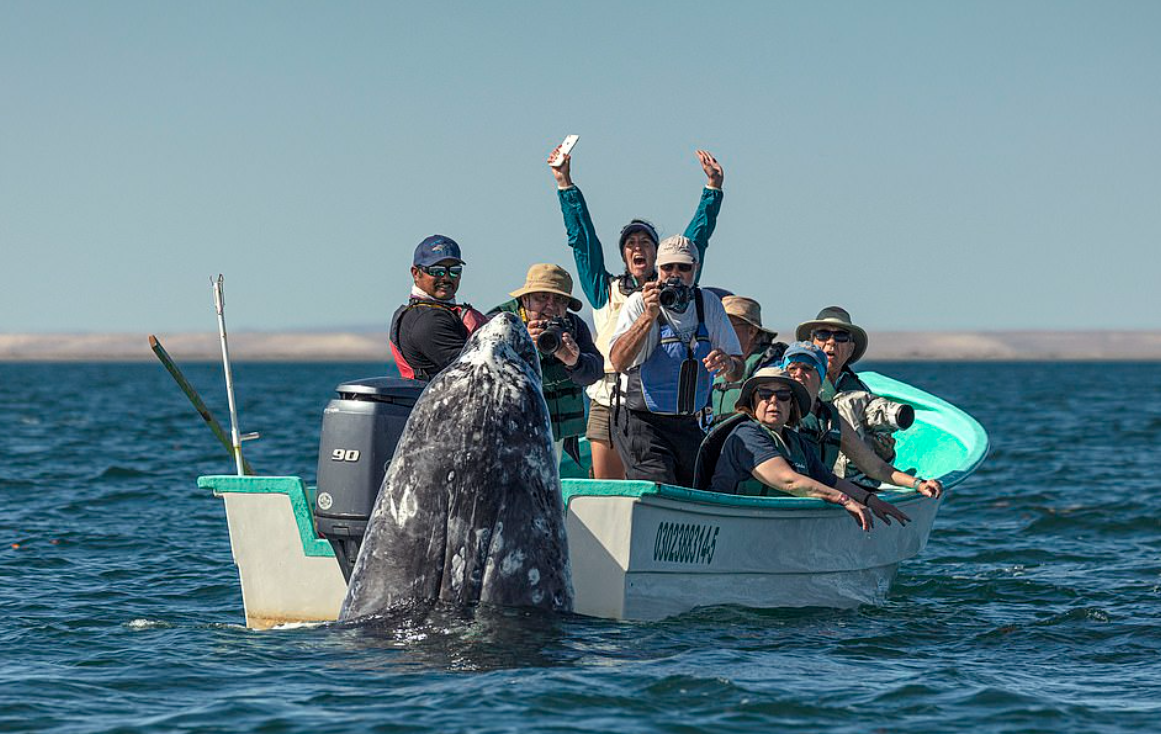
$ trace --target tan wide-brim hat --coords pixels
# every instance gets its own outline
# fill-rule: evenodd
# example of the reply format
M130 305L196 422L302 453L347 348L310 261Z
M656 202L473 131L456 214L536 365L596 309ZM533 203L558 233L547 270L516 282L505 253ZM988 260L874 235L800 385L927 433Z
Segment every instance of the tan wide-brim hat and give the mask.
M727 315L739 318L760 331L767 333L773 339L778 333L762 326L761 317L761 308L759 302L747 297L730 295L722 298L722 304Z
M815 319L801 323L796 330L796 341L811 341L811 331L820 328L841 329L850 332L855 344L855 349L846 364L852 364L858 361L866 351L868 344L868 337L866 332L860 327L852 323L849 312L838 306L830 306L821 310Z
M570 298L568 308L573 311L580 311L583 305L581 301L572 296L573 281L570 274L563 268L554 264L541 263L531 266L527 274L525 283L523 287L509 294L517 298L530 293L543 292L561 295Z
M810 411L812 400L806 388L800 383L795 380L784 370L778 367L765 367L758 370L743 383L737 403L738 406L751 406L754 391L763 386L776 385L788 387L791 389L799 408L799 416L806 416Z

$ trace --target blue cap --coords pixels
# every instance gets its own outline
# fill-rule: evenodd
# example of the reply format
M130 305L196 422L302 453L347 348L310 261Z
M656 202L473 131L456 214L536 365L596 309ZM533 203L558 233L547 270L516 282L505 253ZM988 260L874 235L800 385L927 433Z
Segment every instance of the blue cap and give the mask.
M828 358L823 350L811 342L803 341L798 341L789 345L784 354L781 365L784 370L792 362L801 362L814 366L820 376L820 380L825 380L828 364Z
M655 245L659 244L659 239L656 229L650 222L640 219L635 219L623 227L620 234L619 245L623 249L626 240L630 235L636 232L644 232L650 237Z
M416 248L413 260L413 265L419 267L427 267L445 260L453 260L461 264L465 262L461 257L459 245L449 237L437 234L425 238Z

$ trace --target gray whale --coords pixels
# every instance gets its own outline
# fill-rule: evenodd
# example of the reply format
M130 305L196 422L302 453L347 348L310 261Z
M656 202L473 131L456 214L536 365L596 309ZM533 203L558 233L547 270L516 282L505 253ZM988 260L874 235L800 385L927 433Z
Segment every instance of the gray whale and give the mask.
M539 356L521 320L511 313L500 313L472 335L460 356L430 382L414 406L378 495L340 613L339 621L353 621L381 615L401 606L430 601L466 606L478 603L571 611L573 598L558 465L555 458L547 406L542 393Z

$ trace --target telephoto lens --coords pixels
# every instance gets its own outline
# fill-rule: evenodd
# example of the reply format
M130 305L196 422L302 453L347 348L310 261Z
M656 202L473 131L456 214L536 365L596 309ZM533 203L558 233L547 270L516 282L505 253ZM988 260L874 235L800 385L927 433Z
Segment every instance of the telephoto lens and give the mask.
M899 430L905 430L913 424L915 419L915 412L912 406L896 402L883 397L875 397L867 405L864 411L864 423L872 432L890 433Z

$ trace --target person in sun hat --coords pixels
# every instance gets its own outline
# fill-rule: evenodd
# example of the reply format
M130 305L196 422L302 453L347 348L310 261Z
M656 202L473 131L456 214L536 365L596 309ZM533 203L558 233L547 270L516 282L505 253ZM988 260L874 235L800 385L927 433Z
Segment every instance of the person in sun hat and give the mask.
M850 367L865 355L868 343L866 330L854 324L848 311L840 306L829 306L822 309L815 318L797 325L795 337L796 341L811 341L826 353L829 363L827 374L821 392L823 399L829 402L835 394L850 390L870 391Z
M627 478L690 486L697 452L705 433L701 427L708 413L713 375L721 372L727 380L736 380L744 367L737 337L718 297L695 286L700 261L695 244L684 236L671 236L660 243L657 256L658 280L648 282L625 302L610 340L609 360L617 371L626 375L625 386L613 399L613 441L625 467Z
M437 234L426 238L415 248L411 270L413 283L408 302L397 309L391 320L389 340L395 364L403 377L409 379L430 380L459 355L470 334L488 319L468 304L457 304L456 300L464 265L459 245L449 237Z
M699 487L723 493L756 496L788 495L817 498L840 506L849 511L864 530L871 530L874 514L889 525L893 519L905 524L909 519L907 515L868 491L835 476L818 458L809 441L801 436L795 427L810 407L811 400L807 390L780 367L761 367L743 384L734 417L714 429L701 447L697 470Z
M623 266L619 272L607 270L601 242L597 235L584 197L571 178L571 156L565 155L561 164L551 168L556 181L569 245L573 250L581 288L593 309L597 347L606 356L603 378L587 389L591 401L586 434L592 451L592 469L594 478L620 479L626 474L612 440L611 401L617 374L608 360L610 338L617 323L619 312L628 298L646 283L656 279L655 265L659 235L653 224L643 219L633 219L621 229L618 244L618 254ZM697 247L699 261L703 258L716 225L723 197L722 186L724 173L721 166L708 151L699 150L695 153L708 179L696 210L684 233ZM550 164L555 161L555 149L548 159Z
M778 362L787 346L784 342L776 342L777 333L762 326L761 305L753 299L735 295L728 295L722 298L722 304L739 340L746 366L739 380L731 382L725 380L723 375L716 375L713 386L712 401L715 422L725 419L733 413L742 385L759 367Z
M549 407L554 440L559 442L582 435L585 429L585 410L582 389L598 380L603 374L604 358L595 346L590 330L583 320L571 313L581 311L582 303L572 295L573 281L569 273L558 264L534 264L528 270L524 286L510 293L512 299L492 309L489 316L502 311L514 313L524 321L534 342L557 347L547 353L540 349L543 392ZM560 332L557 338L540 339L550 325Z
M826 354L829 361L826 375L819 392L820 399L835 406L863 440L887 463L895 459L895 439L890 432L872 431L867 424L865 413L860 409L876 396L850 367L865 355L869 339L865 330L854 323L848 311L840 306L828 306L820 311L815 319L801 323L796 330L796 339L809 340ZM878 486L875 480L862 473L847 453L843 451L834 465L848 479L861 486L868 487Z
M882 484L913 489L927 497L938 497L942 492L942 484L937 480L927 480L900 471L880 457L833 404L819 399L819 391L827 373L828 358L821 348L809 341L793 342L786 350L780 365L793 379L805 388L811 400L810 408L804 412L796 428L825 467L864 489L876 489ZM859 477L869 478L872 482L855 482L856 473L835 468L842 454L846 456Z

